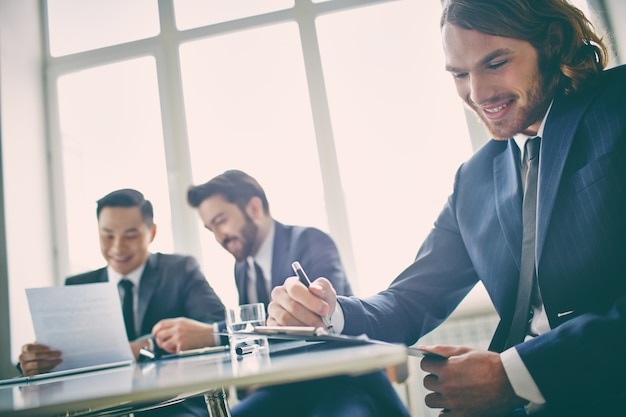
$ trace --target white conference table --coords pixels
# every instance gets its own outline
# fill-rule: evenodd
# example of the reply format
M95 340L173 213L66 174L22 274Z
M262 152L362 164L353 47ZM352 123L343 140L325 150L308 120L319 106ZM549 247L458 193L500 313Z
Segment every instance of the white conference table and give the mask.
M322 350L312 349L293 349L270 355L256 353L232 360L228 352L139 363L122 367L42 380L21 384L0 385L0 416L75 416L118 415L135 411L149 404L176 401L193 396L218 391L223 393L223 388L284 383L347 374L356 375L391 366L405 366L407 359L407 348L401 345L376 343L361 345L337 346Z

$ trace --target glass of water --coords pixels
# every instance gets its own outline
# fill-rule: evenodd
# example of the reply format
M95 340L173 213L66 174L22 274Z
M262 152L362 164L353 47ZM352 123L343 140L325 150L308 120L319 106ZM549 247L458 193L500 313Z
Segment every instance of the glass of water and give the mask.
M268 344L267 337L263 336L247 334L246 333L253 332L255 326L262 326L266 325L266 318L265 307L263 303L253 303L227 308L226 313L226 327L229 334L229 341L231 354L242 356L268 349Z

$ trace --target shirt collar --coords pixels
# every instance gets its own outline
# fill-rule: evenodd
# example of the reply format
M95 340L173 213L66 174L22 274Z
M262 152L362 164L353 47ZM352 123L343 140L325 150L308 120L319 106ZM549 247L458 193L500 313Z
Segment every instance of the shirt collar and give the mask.
M543 133L545 125L547 118L552 106L553 102L551 102L547 111L543 118L539 128L537 134L532 136L526 135L522 133L519 133L513 136L513 140L514 139L519 148L522 152L520 152L521 158L523 158L523 150L525 145L526 140L532 137L538 137L543 138Z
M109 282L114 283L117 285L122 278L126 278L133 282L135 288L138 288L140 280L146 265L146 261L134 270L129 273L130 274L123 275L118 272L114 270L109 266L107 266L107 271Z
M273 221L270 228L255 257L249 257L249 261L256 262L259 266L268 280L271 275L271 270L273 255L273 245L275 233L275 224Z

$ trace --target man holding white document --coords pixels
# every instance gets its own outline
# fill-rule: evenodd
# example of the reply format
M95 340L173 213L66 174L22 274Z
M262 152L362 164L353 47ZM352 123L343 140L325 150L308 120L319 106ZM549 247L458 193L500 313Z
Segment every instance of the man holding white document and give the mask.
M108 282L117 284L122 302L127 301L126 330L135 359L139 358L139 349L150 346L152 327L165 318L186 317L190 319L208 323L224 319L224 306L200 270L197 261L189 256L156 253L151 255L148 248L156 233L156 226L153 221L153 205L140 192L130 189L121 189L107 195L97 201L97 213L101 252L107 263L107 267L67 278L66 285L88 284ZM23 346L19 359L21 371L26 376L52 371L62 360L62 353L40 344L32 343ZM204 416L208 414L203 398L160 409L140 414L144 415ZM122 284L129 281L131 287L128 298Z

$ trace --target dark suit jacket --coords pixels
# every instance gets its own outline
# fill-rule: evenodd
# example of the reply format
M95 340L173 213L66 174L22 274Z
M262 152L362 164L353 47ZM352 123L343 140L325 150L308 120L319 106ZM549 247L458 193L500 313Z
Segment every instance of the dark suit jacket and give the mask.
M286 278L294 275L291 265L293 261L299 261L310 278L324 277L330 280L338 294L345 295L352 295L352 291L344 271L336 245L330 236L316 228L296 226L288 226L275 221L275 232L273 248L271 287L282 285ZM247 262L235 263L235 279L239 295L240 304L248 303L246 282L247 278Z
M207 323L211 323L224 320L225 310L221 301L203 275L196 260L189 256L156 253L149 256L139 283L137 311L141 334L146 335L151 333L152 327L159 321L166 318L186 317ZM144 417L178 417L207 416L207 410L203 397L195 397L178 404L171 406L135 414ZM66 285L83 284L108 281L107 268L102 268L97 270L66 278Z
M626 402L613 399L626 391L626 66L605 71L600 85L578 95L556 97L545 125L540 154L538 192L536 263L538 283L552 331L516 347L554 415L622 415ZM483 282L506 328L513 314L520 267L522 227L521 212L522 193L517 149L512 141L491 140L475 153L457 172L454 191L411 265L383 292L365 300L339 299L346 318L345 334L367 333L372 338L411 344L438 325L449 315L478 280ZM597 411L595 402L601 403L604 411Z
M328 408L311 406L310 395L312 391L323 397L323 392L332 393L333 397L347 399L339 409L348 417L353 410L359 411L365 400L373 415L380 410L385 410L378 415L392 416L405 415L403 407L396 393L381 372L369 375L357 377L342 376L335 378L265 387L258 389L237 404L233 409L232 416L263 416L276 414L276 404L282 404L278 408L278 414L283 416L285 410L298 410L293 415L340 415L328 413ZM330 280L338 294L352 295L352 291L345 274L336 245L329 235L315 228L298 226L288 226L275 221L275 233L273 245L272 274L271 281L273 287L283 284L286 278L295 275L291 267L293 261L299 261L310 278L324 277ZM247 262L240 262L235 264L235 279L239 294L239 304L248 303L246 282L247 278ZM350 400L355 402L349 405Z
M159 321L166 318L186 317L208 323L223 320L225 312L223 304L202 273L196 260L189 256L156 253L149 256L139 283L137 313L141 335L151 334L152 327ZM67 278L65 284L70 285L109 281L106 267Z

